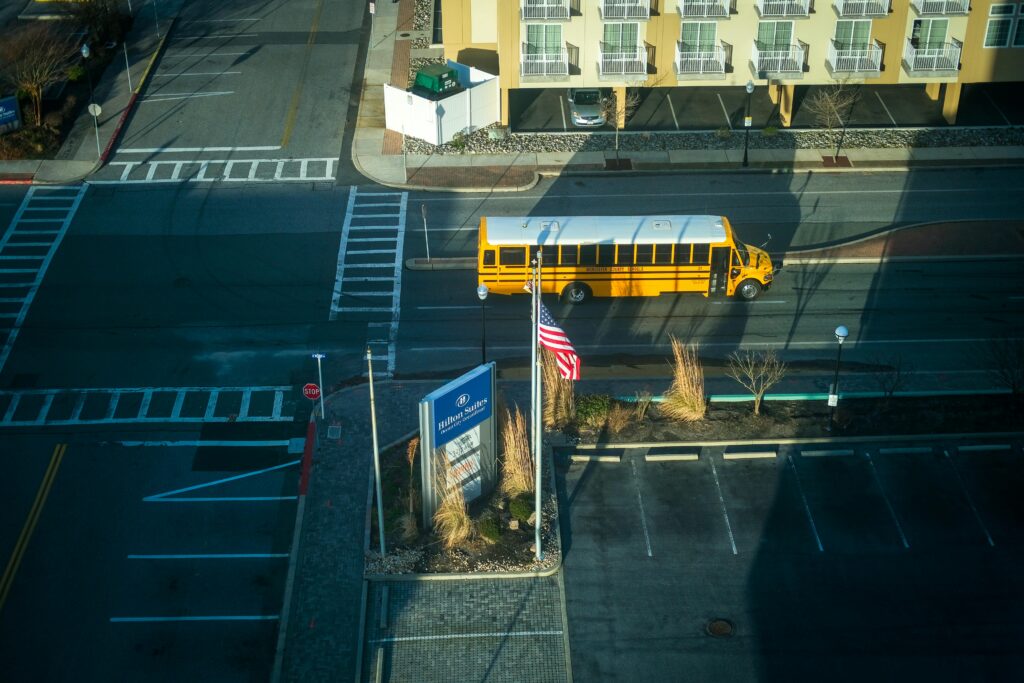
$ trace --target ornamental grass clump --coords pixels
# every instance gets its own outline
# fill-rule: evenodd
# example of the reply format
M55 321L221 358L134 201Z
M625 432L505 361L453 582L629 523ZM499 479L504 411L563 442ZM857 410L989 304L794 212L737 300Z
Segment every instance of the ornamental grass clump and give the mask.
M652 394L646 390L635 392L634 413L637 421L641 423L644 421L653 399Z
M502 473L501 486L503 491L510 496L515 496L533 490L534 486L533 464L524 416L516 405L514 412L506 410L501 437L503 449L503 455L501 463Z
M671 340L673 355L673 381L660 406L661 413L672 419L689 422L699 421L705 417L707 406L704 385L704 373L699 361L696 345L690 346L685 345L673 336Z
M418 536L418 528L415 510L417 499L415 484L415 461L420 441L419 437L413 437L407 445L406 458L409 468L408 493L407 498L408 508L402 515L399 521L400 535L404 543L412 543Z
M440 502L433 519L436 531L442 542L443 547L447 550L452 550L468 540L472 536L473 528L461 482L449 483L449 475L453 468L443 452L437 457L435 471L439 473L435 486L440 496Z
M556 359L553 353L547 349L541 349L543 396L543 407L542 416L545 428L561 428L567 425L572 420L574 412L574 381L563 378L558 368Z
M624 430L629 424L635 415L635 411L616 401L614 401L608 411L605 426L609 434L617 434Z

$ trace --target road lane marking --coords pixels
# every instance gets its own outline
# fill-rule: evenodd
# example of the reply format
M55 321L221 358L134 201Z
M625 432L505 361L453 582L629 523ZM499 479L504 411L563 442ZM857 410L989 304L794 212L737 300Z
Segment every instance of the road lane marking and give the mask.
M369 642L374 644L419 641L431 641L455 639L488 638L523 637L540 636L563 636L563 630L544 630L540 631L498 632L486 632L455 634L392 637L370 640Z
M921 188L889 189L841 190L826 190L804 189L799 190L801 196L862 195L886 195L933 194L970 193L988 196L992 193L989 188L973 188L954 187L937 189ZM527 201L534 203L541 199L570 199L575 200L591 198L664 198L665 194L636 192L632 193L531 194L502 195L502 202L517 201ZM480 200L479 193L466 193L456 197L417 197L418 202L472 202L479 205ZM673 192L672 197L693 197L697 198L718 197L735 199L737 192ZM792 198L794 189L773 191L743 191L743 197L758 196L780 196ZM987 220L981 216L958 219L962 221L971 220ZM464 229L475 231L479 228L475 224Z
M865 456L871 469L873 477L882 495L890 514L899 534L904 549L909 549L910 546L898 518L892 505L886 493L869 452L865 451Z
M810 528L814 537L819 552L824 552L824 548L813 518L810 507L803 489L800 477L793 460L792 455L788 455L787 458L788 463L793 472L800 497L806 513Z
M648 558L653 556L648 529L646 522L646 516L638 479L635 460L631 460L631 464L635 489L638 501L640 511L640 515L646 546L647 554Z
M983 452L988 451L1006 451L1011 450L1011 444L975 444L973 445L968 445L958 446L957 449L960 452L974 452L979 451Z
M721 487L714 461L714 456L707 458L710 463L723 516L727 529L733 555L738 555L736 543Z
M895 128L898 125L885 103L882 99L879 93L875 90L875 94L886 113Z
M234 34L209 34L194 36L176 36L175 39L180 41L185 40L216 39L246 37L255 37L261 35L257 33L238 33Z
M128 554L126 559L153 560L201 559L281 559L290 557L288 553L227 553L223 554Z
M11 556L0 579L0 611L4 606L14 579L52 487L56 475L67 449L67 444L61 443L55 447L28 515L17 540Z
M854 451L851 449L818 449L814 450L801 450L800 453L802 457L822 457L845 456L850 456L854 455Z
M957 480L961 487L964 496L972 512L990 547L995 547L994 541L982 519L955 463L949 454L948 449L943 449L943 453L946 460L952 469Z
M114 444L124 447L213 447L286 447L290 445L290 440L258 440L242 441L220 440L184 440L182 441L115 441Z
M172 498L160 498L148 500L144 500L144 502L159 503L198 503L231 502L272 502L298 500L296 494L291 496L236 496L214 497L194 497Z
M213 91L209 92L204 92L188 94L180 93L182 94L174 93L166 95L156 95L140 99L139 102L156 102L175 101L187 99L230 95L234 94L234 91Z
M280 145L285 148L289 143L296 120L313 47L316 40L319 22L323 6L323 0L317 0L317 3L304 52L302 62L291 101L286 116L285 125Z
M181 498L175 499L171 497L179 494L211 487L221 484L239 480L298 465L302 460L294 460L292 461L269 467L207 482L144 497L143 502L157 502L170 500L187 502L200 499L188 498ZM280 500L290 499L294 497L248 497L244 500Z
M213 76L238 75L242 73L241 71L223 71L221 72L182 72L172 73L154 74L154 77L182 77L205 76Z
M181 616L173 617L169 616L135 617L111 617L109 622L116 623L172 622L200 622L223 621L271 621L279 619L279 615L226 615L222 616Z

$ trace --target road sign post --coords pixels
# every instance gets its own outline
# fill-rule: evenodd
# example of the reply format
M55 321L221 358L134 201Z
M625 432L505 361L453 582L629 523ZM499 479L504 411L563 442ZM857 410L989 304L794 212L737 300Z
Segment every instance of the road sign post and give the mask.
M321 417L323 417L323 401L320 386L314 383L306 383L303 388L303 395L308 399L314 402L318 400L320 401L321 409Z

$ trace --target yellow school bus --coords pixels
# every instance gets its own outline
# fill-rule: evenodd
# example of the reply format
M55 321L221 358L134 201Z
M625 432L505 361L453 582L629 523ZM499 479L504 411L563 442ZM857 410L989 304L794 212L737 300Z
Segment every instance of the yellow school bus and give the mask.
M542 292L559 294L570 303L579 304L591 297L650 296L678 292L699 292L706 296L733 296L752 301L773 282L773 265L766 251L736 241L727 217L704 215L663 215L659 216L591 216L481 217L479 226L478 283L499 294L524 293L524 285L530 278L530 264L539 247L542 251Z

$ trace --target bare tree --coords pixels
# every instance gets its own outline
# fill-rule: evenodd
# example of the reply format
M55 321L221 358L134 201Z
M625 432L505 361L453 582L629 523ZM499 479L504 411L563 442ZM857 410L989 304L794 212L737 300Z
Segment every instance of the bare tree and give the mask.
M774 350L759 352L746 350L733 352L730 356L728 374L743 386L753 395L754 401L753 411L755 416L760 415L761 404L765 395L770 388L782 380L786 372L786 364L780 360Z
M73 43L50 22L33 22L13 32L0 46L0 73L5 81L17 89L25 91L32 101L35 125L42 125L42 100L44 89L65 78L69 68L73 65L76 52Z
M615 131L615 142L616 160L619 161L619 141L620 121L624 122L635 113L641 102L639 92L635 89L627 89L621 103L614 93L609 97L604 99L602 103L602 112L606 121L612 121Z
M1010 391L1015 397L1024 393L1024 339L1004 337L990 339L984 344L983 355L988 367L988 371L992 379Z
M803 105L814 117L817 124L831 133L840 129L835 156L839 157L848 119L859 97L859 89L853 89L845 82L839 82L826 87L816 90Z
M905 384L912 367L906 362L901 354L897 354L890 356L876 359L874 363L878 368L874 376L874 380L886 399L892 398L895 392L901 389Z
M123 38L123 27L122 16L119 10L117 0L64 0L59 3L71 18L85 34L84 41L99 49L108 42L120 42Z

